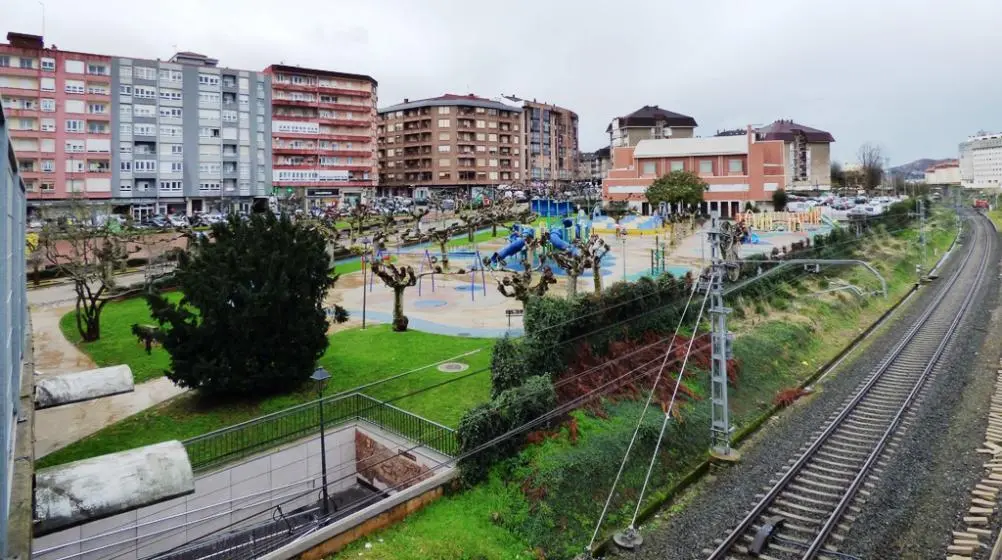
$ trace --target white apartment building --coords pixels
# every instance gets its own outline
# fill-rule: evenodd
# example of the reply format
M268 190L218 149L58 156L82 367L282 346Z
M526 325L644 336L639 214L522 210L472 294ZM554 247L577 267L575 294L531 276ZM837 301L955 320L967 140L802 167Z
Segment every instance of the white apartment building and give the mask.
M970 137L964 142L959 145L959 155L960 178L963 187L976 189L991 188L1002 188L1002 133L995 133L991 134L981 133Z

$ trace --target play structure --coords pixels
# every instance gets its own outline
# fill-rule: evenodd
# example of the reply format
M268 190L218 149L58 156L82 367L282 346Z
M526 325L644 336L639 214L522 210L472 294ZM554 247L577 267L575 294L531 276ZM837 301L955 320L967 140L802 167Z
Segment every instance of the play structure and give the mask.
M571 241L589 239L592 229L581 211L578 222L568 217L559 222L559 228L548 228L542 224L537 228L521 224L512 224L508 238L509 243L482 261L484 265L492 270L507 269L521 269L521 262L528 262L531 269L540 269L549 262L548 253L559 252L577 255L580 251ZM508 261L517 256L513 263Z
M567 201L561 201L550 199L532 199L530 202L530 210L534 213L542 217L562 217L567 216L573 213L573 206L571 202Z

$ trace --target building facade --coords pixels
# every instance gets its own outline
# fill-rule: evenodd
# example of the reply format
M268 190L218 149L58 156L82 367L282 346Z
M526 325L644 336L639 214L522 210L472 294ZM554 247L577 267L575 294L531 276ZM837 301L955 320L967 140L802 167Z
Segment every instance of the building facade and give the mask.
M522 128L522 107L505 102L469 95L446 94L440 97L400 103L379 110L380 121L378 127L379 195L402 195L423 198L434 188L471 193L483 188L524 180Z
M369 76L300 68L295 66L271 65L264 72L271 78L272 94L271 146L273 154L274 184L279 193L300 197L308 207L326 207L342 201L357 201L377 184L378 166L376 155L377 103L377 82Z
M925 170L925 181L927 185L946 186L961 185L961 178L960 165L958 160L949 160L932 166Z
M698 125L693 117L665 110L655 106L645 106L627 115L614 118L611 122L606 131L610 136L610 148L634 146L642 140L669 138L690 138L694 136L694 130Z
M645 214L655 211L647 202L645 192L654 180L672 171L683 170L698 174L710 187L704 195L703 212L719 211L722 217L731 217L750 204L754 206L771 205L772 194L779 189L795 189L823 173L826 180L830 175L830 163L827 159L828 145L816 150L813 158L803 156L802 140L788 140L786 127L771 126L760 129L747 128L745 134L697 138L648 139L639 141L636 146L612 147L612 168L603 183L603 199L611 201L627 201L631 207ZM817 135L809 136L809 145L823 144L820 134L831 135L811 128ZM791 143L795 143L797 149L791 151Z
M578 140L578 117L575 112L555 105L522 99L516 96L501 96L505 100L522 108L522 166L527 180L549 184L556 183L566 183L575 180L580 159Z
M592 152L582 152L580 155L580 170L579 178L582 180L602 181L606 177L611 166L611 154L609 146Z
M1002 188L1002 133L980 133L969 137L965 142L959 144L959 169L961 177L961 183L964 188Z
M220 68L217 60L196 53L182 52L165 61L114 57L112 64L114 97L111 109L117 124L112 130L112 196L119 211L130 210L138 220L152 214L207 211L249 211L254 199L268 197L271 189L270 93L266 76L258 72Z
M44 205L73 196L106 200L112 198L112 121L113 113L112 58L107 56L45 48L41 36L8 32L8 44L0 44L0 96L9 120L8 126L13 148L18 155L19 172L25 184L30 206Z

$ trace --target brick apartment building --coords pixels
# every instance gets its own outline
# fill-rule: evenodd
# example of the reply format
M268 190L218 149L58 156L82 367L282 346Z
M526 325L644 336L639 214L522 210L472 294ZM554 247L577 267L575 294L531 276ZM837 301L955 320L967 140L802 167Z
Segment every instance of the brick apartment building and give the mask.
M642 139L632 146L612 147L612 166L603 184L603 198L612 201L628 201L631 207L645 214L653 210L646 201L645 193L648 186L659 177L675 170L687 170L699 174L710 187L704 195L704 211L719 211L722 217L731 217L749 204L770 206L773 192L781 188L789 191L830 189L830 143L835 141L830 133L785 120L779 120L765 127L756 129L749 126L744 133L736 134L731 131L712 137Z
M496 185L524 180L522 126L522 108L506 102L469 95L446 94L439 97L412 101L406 98L402 103L379 109L378 146L380 195L400 195L424 198L433 188L470 193Z
M576 178L580 157L578 142L578 116L574 111L554 105L522 99L515 96L502 96L507 100L522 108L522 142L525 148L522 152L522 165L527 180L547 184L558 184L570 182Z
M165 61L69 51L45 45L41 36L11 32L7 44L0 44L0 98L9 119L9 131L27 192L30 213L63 206L72 197L140 218L154 213L249 209L277 192L302 198L305 204L325 205L360 196L376 184L377 168L375 159L376 81L368 76L277 65L259 71L220 67L217 60L199 53L180 52Z

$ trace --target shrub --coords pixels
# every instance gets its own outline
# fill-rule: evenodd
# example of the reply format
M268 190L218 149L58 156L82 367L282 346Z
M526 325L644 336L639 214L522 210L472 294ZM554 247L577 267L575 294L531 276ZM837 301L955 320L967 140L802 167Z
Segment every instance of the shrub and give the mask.
M518 387L529 375L522 352L521 344L506 335L497 341L493 350L490 363L491 375L491 397L495 398L505 390Z

